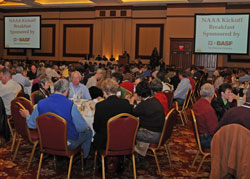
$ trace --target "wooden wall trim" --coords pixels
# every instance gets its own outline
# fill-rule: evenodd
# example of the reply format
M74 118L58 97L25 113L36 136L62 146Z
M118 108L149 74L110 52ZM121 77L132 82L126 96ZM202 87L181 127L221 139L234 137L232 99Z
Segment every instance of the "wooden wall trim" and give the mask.
M196 16L192 15L167 15L166 19L167 18L193 18Z
M230 8L235 5L233 5L229 4L225 2L220 2L216 3L178 3L166 4L151 6L135 6L131 5L111 6L105 6L85 7L79 7L73 8L75 7L61 8L34 8L6 9L0 9L0 12L7 13L19 13L38 12L61 12L80 11L87 11L106 10L154 10L165 10L170 7L170 8L174 8L201 7L226 7ZM240 6L244 7L246 5L237 5L235 6Z
M250 4L230 4L226 6L226 9L250 9Z
M169 4L168 3L167 8L193 8L202 7L200 8L205 7L226 7L227 5L227 3L223 2L222 3L220 2L216 3L179 3L181 4L177 3Z
M41 28L45 28L49 27L52 28L52 52L50 53L36 52L36 50L34 49L32 49L32 56L55 56L55 43L56 39L55 41L56 35L56 25L54 24L41 24Z
M27 52L26 49L19 49L24 51L20 52L14 52L10 50L14 50L12 49L7 49L7 55L10 56L26 56ZM18 49L13 49L16 50Z
M124 5L122 6L100 6L90 7L68 8L31 8L13 9L0 9L0 12L7 13L20 13L37 12L61 12L80 11L87 11L106 10L166 10L167 8L167 6L165 5L157 6L140 6Z
M123 6L97 6L96 5L95 10L127 10L132 8L132 6L128 5L127 6L125 5Z
M161 5L163 6L131 6L133 7L130 9L134 10L138 10L136 11L141 10L166 10L167 8L167 6L165 5Z
M93 49L93 24L64 24L63 27L63 57L83 57L87 56L87 55L91 57L93 54L92 55ZM66 32L67 28L78 28L81 27L88 27L90 29L90 33L89 35L90 39L89 44L89 54L80 54L66 53L66 47L67 43L66 40L67 34Z
M94 7L82 7L80 8L31 8L33 9L29 8L15 9L0 9L0 12L7 13L20 13L37 12L63 12L80 11L94 11L97 9Z
M148 28L155 27L159 27L160 29L160 44L159 55L161 59L163 56L163 48L164 32L164 24L136 24L136 36L135 53L135 58L148 59L150 59L151 56L145 56L139 55L139 44L140 28L143 27L150 27Z

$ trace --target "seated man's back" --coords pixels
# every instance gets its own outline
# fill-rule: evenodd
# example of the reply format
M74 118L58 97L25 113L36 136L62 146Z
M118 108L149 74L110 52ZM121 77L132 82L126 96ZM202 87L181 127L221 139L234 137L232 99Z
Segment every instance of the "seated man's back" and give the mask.
M66 98L69 90L69 83L66 79L62 79L55 82L54 87L55 93L44 99L39 101L37 105L30 116L28 110L21 110L20 112L23 117L26 117L28 127L33 129L37 128L36 123L36 119L38 116L48 112L54 113L62 117L66 120L67 124L67 142L69 150L74 149L81 145L84 153L84 159L88 156L90 148L92 137L92 132L86 122L77 108L77 107L73 102Z
M15 81L12 78L12 76L9 70L7 69L3 69L2 71L3 75L1 80L2 82L2 84L0 84L0 98L1 96L6 110L6 114L9 115L11 115L10 105L12 100L15 98L17 93L22 89L20 85Z
M199 130L201 144L203 148L210 148L210 145L212 138L213 135L217 126L218 126L218 120L215 111L211 105L212 104L210 104L214 95L214 88L211 84L207 83L201 87L201 93L200 91L201 97L195 104L194 103L193 109L196 117Z

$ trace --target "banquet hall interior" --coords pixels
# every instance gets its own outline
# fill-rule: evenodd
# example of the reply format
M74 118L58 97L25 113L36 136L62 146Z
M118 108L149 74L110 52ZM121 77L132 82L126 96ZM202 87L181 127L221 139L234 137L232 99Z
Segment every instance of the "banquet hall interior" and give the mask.
M140 96L140 102L149 99L141 97L137 91L136 80L147 81L153 95L155 89L151 89L155 79L160 81L169 89L162 90L169 100L167 106L170 112L166 112L164 117L170 121L174 114L173 126L165 121L161 135L162 144L149 144L147 153L144 158L135 156L135 170L132 156L126 154L123 159L122 171L117 172L120 159L115 156L107 156L105 160L105 172L106 178L154 178L185 179L193 178L206 179L211 178L213 165L219 159L213 157L213 153L204 149L200 141L200 137L199 120L196 114L195 105L202 96L203 84L212 84L215 98L230 89L235 95L230 104L237 106L245 105L246 99L242 96L247 96L250 82L249 24L250 4L249 0L0 0L0 79L3 81L6 69L11 72L12 78L20 70L17 66L21 65L27 76L32 72L32 66L36 66L37 71L44 67L44 73L50 77L49 84L49 92L46 97L53 94L58 89L54 85L61 79L67 79L72 84L73 78L72 74L77 70L81 73L80 82L89 89L90 97L80 97L73 95L69 98L81 113L95 136L97 129L91 125L96 120L95 105L105 100L106 93L101 82L105 83L105 77L116 79L120 88L126 88L124 97L122 91L116 95L119 99L124 98L136 109L140 106L133 99ZM67 178L69 165L68 158L60 159L62 165L57 167L59 159L45 153L39 176L38 171L42 148L39 139L32 141L33 129L29 130L26 124L24 128L31 131L27 139L18 133L14 114L1 111L0 128L0 178L23 178L28 179ZM104 170L101 164L101 158L97 158L98 168L94 169L95 148L94 144L95 137L93 137L88 158L84 159L85 166L81 171L81 157L80 153L75 156L77 160L73 162L70 178L102 178ZM215 39L215 43L219 46L225 46L225 51L209 51L210 41L206 42L198 39L198 25L199 15L217 16L207 21L212 24L216 22L216 26L204 28L203 36L207 37L213 33L208 30L218 29L218 33L228 28L232 30L228 36L235 36L235 41ZM20 29L26 26L17 26L17 31L8 29L7 23L13 19L18 25L20 17L38 17L39 21L37 31L33 32L38 34L38 47L19 47L17 41L24 45L31 38L25 35L14 38ZM33 93L34 81L43 83L40 79L43 74L29 80L31 87L21 87L25 94L18 93L10 104L13 112L20 113L12 108L12 102L19 97L27 99L32 106L30 113L41 103L34 102ZM242 31L239 35L243 40L237 42L237 35L232 31L237 31L237 21L230 17L227 23L233 26L222 25L226 18L220 21L220 15L248 15L246 32ZM190 90L185 91L182 103L177 99L175 92L178 88L178 82L190 78ZM245 43L245 51L237 53L239 49L226 51L229 45L236 43ZM197 46L201 42L208 44L208 48L203 53ZM219 126L223 129L221 122L224 118L219 116L216 109L210 101L218 118ZM222 173L230 178L236 177L239 168L232 173ZM133 86L131 90L121 84L129 80ZM231 84L224 91L219 86L225 83ZM97 81L94 86L89 81L95 76ZM249 172L243 172L239 178L245 175L250 179ZM8 40L13 38L14 43L9 46ZM1 100L1 110L7 105ZM159 75L163 68L164 73L162 79ZM122 80L118 79L116 73L120 73ZM53 76L52 72L58 72L59 76ZM249 79L241 81L245 74ZM132 153L139 144L133 145ZM4 82L0 82L0 87L5 86ZM224 77L221 83L219 77ZM168 91L172 97L167 96ZM141 120L139 113L137 119ZM249 141L244 144L250 145Z

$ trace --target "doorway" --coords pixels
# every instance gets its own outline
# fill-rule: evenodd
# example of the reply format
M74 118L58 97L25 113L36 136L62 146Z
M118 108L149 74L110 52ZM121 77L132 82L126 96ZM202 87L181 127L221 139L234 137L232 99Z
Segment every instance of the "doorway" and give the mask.
M181 38L171 38L170 41L170 64L176 66L176 68L183 69L185 69L191 67L192 63L193 45L193 39Z

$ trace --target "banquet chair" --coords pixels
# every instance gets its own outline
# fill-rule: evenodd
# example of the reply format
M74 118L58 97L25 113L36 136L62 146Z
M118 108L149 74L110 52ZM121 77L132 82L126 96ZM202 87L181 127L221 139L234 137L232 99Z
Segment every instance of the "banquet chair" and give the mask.
M202 78L201 76L200 80L199 78L196 83L196 88L194 93L196 94L193 94L197 97L200 97L200 91L201 85L202 81L201 83L202 79L201 78Z
M20 109L27 109L31 114L33 110L33 107L30 101L23 97L19 97L12 100L11 105L11 110L12 116L14 123L14 130L15 128L11 150L12 151L14 147L16 139L18 139L17 145L14 153L13 160L14 161L16 157L22 138L23 139L33 145L32 151L28 162L27 169L29 169L31 164L36 147L38 143L38 134L36 130L32 130L28 128L26 121L26 118L22 117L20 114Z
M67 144L67 123L65 119L61 117L56 114L48 112L37 117L36 121L40 142L40 152L41 150L39 165L37 175L37 179L39 179L42 163L44 153L50 154L56 156L62 156L69 157L70 159L67 178L70 179L71 171L72 167L73 159L76 153L81 152L81 159L82 171L84 166L83 161L83 152L80 145L78 148L77 148L73 150L69 150Z
M215 93L216 97L220 95L219 90L220 89L215 89Z
M170 91L165 91L163 92L167 98L168 102L168 108L171 109L172 107L173 101L174 93Z
M196 80L194 89L191 94L191 99L190 100L192 101L190 101L192 105L195 103L196 99L196 94L198 89L199 81L197 81ZM199 94L199 91L198 92Z
M16 100L14 101L19 102L23 105L24 108L22 109L27 109L31 115L32 111L33 113L33 106L31 102L31 101L24 97L17 97L12 101ZM13 138L12 144L11 147L11 152L13 151L16 139L16 135L17 136L11 124L11 120L13 120L13 115L7 119L8 124L11 134Z
M24 93L23 86L22 89L19 90L16 94L16 97L24 97L25 96L25 93ZM22 86L22 85L21 85Z
M169 148L167 144L171 136L173 129L174 125L175 127L177 117L177 113L175 108L172 108L167 115L165 119L164 125L162 131L160 139L158 143L159 144L150 144L149 147L149 151L150 149L153 153L157 166L159 175L162 175L159 163L157 156L156 151L160 150L160 148L164 146L164 148L165 148L169 163L170 166L172 166L171 161L171 153Z
M176 109L179 114L183 127L184 126L186 121L187 124L187 118L188 120L187 116L186 111L189 105L190 100L192 91L191 90L190 88L189 88L186 93L185 99L183 104L182 106L178 106L178 104L176 101ZM185 119L185 122L184 121Z
M33 92L30 94L30 99L33 105L35 105L35 97L39 92L39 90L37 90Z
M196 155L192 164L192 167L194 167L194 165L196 162L200 153L202 156L202 158L195 175L195 179L197 175L198 174L203 163L207 157L211 155L210 150L211 149L203 149L201 145L199 133L198 127L195 115L192 109L191 108L191 113L193 124L195 137L198 148L197 154Z
M135 140L137 132L139 125L139 120L135 117L129 114L125 113L121 113L109 119L107 125L107 138L106 149L104 150L100 150L95 152L94 165L94 172L95 174L96 162L98 152L101 156L102 164L102 178L105 179L105 171L104 158L108 156L128 155L132 155L133 168L134 178L136 179L136 171L134 150L135 146Z

